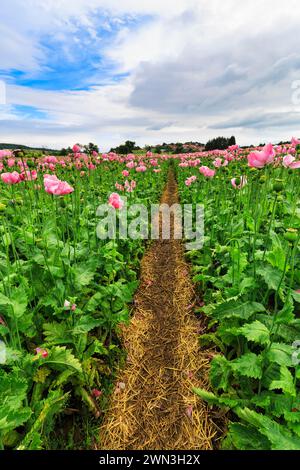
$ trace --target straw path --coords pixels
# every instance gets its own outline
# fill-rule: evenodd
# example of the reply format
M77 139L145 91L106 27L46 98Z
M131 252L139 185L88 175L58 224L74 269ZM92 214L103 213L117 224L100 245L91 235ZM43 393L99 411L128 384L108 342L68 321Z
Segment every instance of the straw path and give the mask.
M100 430L100 448L107 450L201 450L212 449L214 439L218 432L207 407L192 391L192 387L207 387L207 378L210 359L210 351L200 351L198 337L200 324L191 311L194 298L194 290L190 279L188 266L184 260L183 249L181 241L159 239L153 243L143 258L141 274L141 285L135 297L135 311L129 327L123 329L123 341L128 354L125 369L120 371L116 387L111 399L110 407ZM170 171L167 184L161 202L171 205L178 202L177 187L173 172ZM170 231L174 233L174 217Z

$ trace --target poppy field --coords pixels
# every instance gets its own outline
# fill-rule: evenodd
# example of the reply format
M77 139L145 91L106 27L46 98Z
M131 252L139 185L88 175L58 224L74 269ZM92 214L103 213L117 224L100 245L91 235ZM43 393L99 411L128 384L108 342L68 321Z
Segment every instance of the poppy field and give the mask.
M123 392L128 383L116 380L119 371L126 366L126 346L122 341L122 328L130 323L136 307L135 295L140 283L141 262L152 241L139 238L119 238L117 233L111 240L101 240L97 234L97 206L107 203L120 216L126 198L129 205L142 204L148 208L159 203L169 178L181 204L203 205L205 230L203 248L184 252L194 290L194 298L188 312L200 325L193 333L199 346L199 362L203 354L207 359L207 382L200 388L189 370L179 371L189 377L192 393L205 405L206 413L219 423L206 448L253 450L300 450L300 444L300 142L294 137L290 143L245 149L234 145L226 150L173 155L128 155L85 153L76 144L68 157L41 156L0 151L1 190L0 215L0 448L27 450L65 448L71 431L67 429L91 421L96 428L105 418L113 391L117 389L116 400ZM80 437L80 446L72 440L68 448L101 447L101 438L96 444ZM194 404L182 409L182 420L193 420ZM169 286L162 296L172 296L177 288ZM154 281L147 278L145 290Z

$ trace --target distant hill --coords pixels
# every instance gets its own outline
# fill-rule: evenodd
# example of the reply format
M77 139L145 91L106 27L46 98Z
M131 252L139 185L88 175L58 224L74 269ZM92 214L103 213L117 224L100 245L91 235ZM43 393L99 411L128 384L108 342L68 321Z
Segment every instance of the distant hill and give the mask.
M0 143L0 150L6 149L9 150L19 149L24 150L33 151L52 152L57 152L57 150L50 149L46 148L39 148L31 147L23 145L16 144Z

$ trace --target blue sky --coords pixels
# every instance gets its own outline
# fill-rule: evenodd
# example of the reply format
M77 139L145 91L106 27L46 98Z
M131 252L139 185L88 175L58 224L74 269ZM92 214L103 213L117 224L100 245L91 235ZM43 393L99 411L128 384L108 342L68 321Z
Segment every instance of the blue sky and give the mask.
M262 141L287 139L300 134L299 103L293 97L292 86L300 80L300 62L299 43L300 12L296 0L235 1L203 0L124 0L27 0L2 0L0 23L0 78L6 87L6 102L0 95L0 141L58 148L78 142L95 141L104 151L126 139L135 140L140 144L192 140L204 141L218 134L235 134L241 144L258 143Z
M83 28L78 21L73 20L71 31L62 31L57 37L54 33L41 34L39 38L39 46L43 53L43 57L39 64L40 68L29 73L21 69L9 71L9 82L18 83L18 85L37 89L52 90L87 90L96 85L104 85L109 81L116 82L125 78L128 73L119 73L115 68L115 64L104 56L103 51L108 48L110 44L122 29L127 28L132 31L151 20L151 17L144 16L130 17L126 15L119 18L117 23L107 15L103 15L100 9L93 14L93 31ZM5 70L0 71L5 74Z

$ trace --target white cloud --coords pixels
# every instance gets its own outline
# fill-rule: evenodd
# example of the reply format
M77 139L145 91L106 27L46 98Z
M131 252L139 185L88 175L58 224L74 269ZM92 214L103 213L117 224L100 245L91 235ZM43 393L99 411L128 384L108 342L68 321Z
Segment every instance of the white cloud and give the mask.
M118 83L108 80L102 82L97 73L93 78L95 85L88 91L48 91L12 84L8 86L8 107L1 115L0 139L42 145L67 145L79 140L93 140L107 148L127 138L136 140L141 144L174 140L205 140L221 132L236 133L241 143L257 143L261 140L277 140L298 133L296 116L291 101L291 82L300 77L300 56L298 50L298 35L300 24L300 11L297 0L247 0L240 2L233 0L197 0L72 0L2 0L0 26L0 68L9 74L9 70L16 69L32 75L39 74L52 62L40 40L47 35L56 38L62 50L72 59L72 52L69 48L70 37L80 48L80 31L86 31L89 36L86 47L99 53L106 62L113 66L115 72L128 72L128 76ZM44 111L49 118L24 120L14 112L13 105L32 106ZM109 42L101 42L98 29L111 30L113 24L118 24L120 29L116 37ZM138 18L142 15L142 21L133 27L127 22L128 18Z

